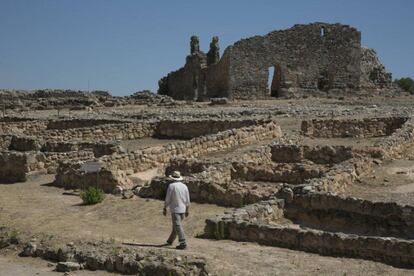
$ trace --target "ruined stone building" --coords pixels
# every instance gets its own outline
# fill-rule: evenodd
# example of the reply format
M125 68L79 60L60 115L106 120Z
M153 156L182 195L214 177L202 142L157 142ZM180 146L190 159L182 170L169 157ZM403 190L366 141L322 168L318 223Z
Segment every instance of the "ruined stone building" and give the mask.
M184 100L206 100L216 97L227 97L233 99L263 99L271 97L292 96L323 92L336 93L343 92L352 93L356 91L388 88L391 84L391 74L386 72L373 50L361 47L361 34L357 29L347 25L320 23L315 23L304 25L296 25L289 29L274 31L262 36L256 36L241 40L226 48L221 59L219 52L218 37L213 37L208 54L200 50L198 36L191 37L191 53L187 56L185 66L175 71L170 73L159 81L159 94L169 95L175 99Z

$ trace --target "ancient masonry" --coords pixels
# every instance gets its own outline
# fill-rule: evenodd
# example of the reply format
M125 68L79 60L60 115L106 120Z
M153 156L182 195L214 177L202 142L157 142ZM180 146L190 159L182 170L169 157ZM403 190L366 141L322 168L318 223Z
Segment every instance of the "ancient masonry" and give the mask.
M22 91L0 90L0 106L4 108L0 120L0 183L5 192L9 188L28 189L31 196L42 199L52 185L77 192L86 187L96 187L125 199L136 197L164 200L172 171L180 171L189 190L192 202L212 204L228 208L224 214L206 218L204 229L196 233L208 239L242 241L327 255L366 259L404 268L414 268L414 123L412 102L408 95L389 94L385 97L339 97L342 92L356 93L363 90L370 92L386 90L392 92L391 75L386 72L373 50L360 47L360 32L346 25L314 23L243 40L226 49L220 59L219 37L213 37L208 54L201 52L197 36L191 37L191 53L184 68L170 74L160 81L160 95L146 91L126 97L113 97L105 91L88 92L52 90ZM131 274L160 275L209 275L206 260L184 255L178 256L166 251L160 255L151 248L144 252L137 248L128 252L119 252L110 241L97 249L95 243L70 243L58 249L42 240L28 242L20 255L38 257L57 262L57 271L65 271L71 267ZM321 99L229 102L224 97L236 99L265 99L272 96L307 95L321 93L336 93L333 99ZM16 236L5 234L6 228L0 226L0 248L9 247L15 251ZM46 185L37 184L40 174L51 174L55 179ZM0 217L0 223L6 217L15 220L16 199L12 198L11 213ZM172 98L190 100L214 99L209 103L176 101ZM276 73L268 86L268 67L274 67ZM118 199L110 195L110 202Z
M204 236L208 238L255 242L269 246L282 247L328 255L367 259L402 267L414 267L414 207L395 202L377 201L349 196L350 187L362 178L372 175L374 169L381 169L380 164L400 159L405 160L414 156L414 119L403 115L335 118L329 115L295 121L294 131L285 124L293 118L271 117L261 109L255 110L256 114L246 113L246 109L224 110L221 114L204 103L206 109L202 111L174 110L153 116L152 110L145 114L129 114L94 117L48 118L7 117L0 118L0 183L24 182L35 174L55 174L53 185L67 189L78 189L97 185L108 193L119 194L126 198L134 196L163 199L170 181L167 176L178 169L185 178L193 202L206 203L235 208L223 214L206 220ZM90 268L112 270L114 256L107 249L98 260L77 254L71 260ZM197 269L173 260L167 256L164 261L171 266L178 264L182 269L200 272L204 267L203 262ZM50 254L45 254L46 247L25 255L53 259ZM129 262L134 267L145 266L145 259L152 255ZM101 164L98 171L85 171L85 164ZM217 52L211 51L210 62L217 59ZM193 38L193 51L197 52L197 39ZM155 172L149 180L142 176Z
M241 40L225 49L223 56L220 58L218 37L213 37L207 55L200 50L198 36L192 36L190 45L191 51L187 57L184 67L170 73L159 81L159 94L167 95L179 100L208 100L212 98L226 97L232 99L265 99L270 97L295 96L326 93L349 93L354 94L361 91L370 92L392 87L392 79L391 74L386 72L384 66L380 63L375 51L371 49L361 47L361 33L356 29L347 25L319 23L304 25L296 25L289 29L271 32L263 36L256 36ZM273 76L269 75L269 70L273 71Z

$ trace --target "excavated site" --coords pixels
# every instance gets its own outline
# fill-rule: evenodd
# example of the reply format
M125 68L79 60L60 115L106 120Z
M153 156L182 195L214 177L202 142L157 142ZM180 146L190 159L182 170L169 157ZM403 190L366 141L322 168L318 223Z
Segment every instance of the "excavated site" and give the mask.
M1 91L0 98L5 106L0 122L0 266L4 255L18 263L28 262L39 271L72 271L71 275L109 275L113 273L151 275L391 275L414 274L414 102L413 96L396 91L382 65L371 66L369 58L379 63L372 49L362 62L363 70L337 63L335 68L323 67L319 73L300 80L299 64L289 67L290 57L285 57L278 63L256 60L257 83L243 81L245 64L237 54L267 40L287 43L284 38L304 33L320 36L321 25L328 39L331 32L346 32L342 38L360 52L348 52L354 65L361 61L354 58L361 53L359 32L348 26L316 23L239 41L219 59L217 39L213 39L211 52L207 56L198 49L198 39L192 38L190 55L186 66L162 79L159 94L144 92L125 97L115 97L106 92L42 91ZM184 220L189 248L183 251L163 246L170 230L170 218L162 216L163 201L172 171L180 171L189 190L192 203L190 216ZM101 188L106 194L104 201L95 205L83 205L79 195L81 190L90 186ZM270 89L264 93L262 81L270 64L290 70L283 76L276 76ZM237 78L230 77L232 90L227 94L210 92L227 88L224 79L208 82L227 66L230 75L240 73ZM332 42L329 62L346 62L347 58L336 56L343 48ZM197 84L187 86L182 78L196 71ZM264 51L279 51L283 56L285 43L276 48ZM202 90L201 80L205 73L208 90Z

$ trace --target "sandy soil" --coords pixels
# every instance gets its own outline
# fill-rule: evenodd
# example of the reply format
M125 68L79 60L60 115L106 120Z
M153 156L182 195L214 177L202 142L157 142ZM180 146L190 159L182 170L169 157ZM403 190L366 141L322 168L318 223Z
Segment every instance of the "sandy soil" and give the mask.
M0 256L0 275L9 276L54 276L63 275L63 273L58 272L54 271L55 267L55 264L51 264L46 261L36 258L21 258L14 255L9 255L5 256ZM80 271L75 271L70 273L71 276L87 276L98 275L98 273L91 271L84 270ZM104 271L100 271L99 275L105 276L116 275L120 274L109 273Z
M8 185L0 185L0 225L4 225L33 234L47 234L58 242L66 242L80 240L109 240L114 239L118 242L133 243L138 247L149 248L156 250L172 250L153 247L165 242L170 230L170 222L168 217L163 217L161 213L162 205L161 201L136 198L124 200L113 196L108 196L103 203L93 206L82 206L80 198L67 191L48 185L53 179L52 175L37 177L27 182ZM202 233L205 219L223 212L225 208L204 204L193 204L190 217L184 222L189 241L189 249L181 254L195 254L205 256L211 266L211 272L217 275L372 275L401 275L414 274L414 271L399 269L379 263L357 259L326 257L308 253L280 248L262 246L251 243L243 243L231 241L215 241L197 238L198 234ZM21 259L17 260L9 257L0 259L0 275L8 275L7 271L22 271L23 275L26 268L33 266L41 273L45 270L45 276L51 269L44 263L38 267ZM100 271L93 275L104 275Z
M414 160L394 160L392 161L386 161L382 164L375 167L373 173L368 175L349 187L346 193L347 195L376 201L396 202L403 204L414 205Z

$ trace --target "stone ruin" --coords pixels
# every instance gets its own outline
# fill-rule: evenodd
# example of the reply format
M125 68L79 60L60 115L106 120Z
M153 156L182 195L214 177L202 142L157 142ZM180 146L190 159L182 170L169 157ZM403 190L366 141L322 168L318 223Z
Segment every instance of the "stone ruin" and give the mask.
M320 23L304 25L296 25L289 29L271 32L263 36L256 36L241 40L226 48L220 60L218 37L213 37L208 55L200 50L198 36L191 36L191 52L187 57L184 67L170 73L159 81L159 94L167 95L178 100L195 100L200 101L224 97L232 99L265 99L271 97L286 97L310 95L317 95L329 93L338 94L342 93L355 94L365 90L370 92L393 87L391 75L379 61L374 50L361 47L361 34L357 29L347 25ZM273 68L273 76L269 76L270 69Z
M160 80L159 95L145 90L127 97L112 97L109 93L53 90L25 92L21 91L0 91L0 102L18 111L24 108L31 110L26 117L22 112L0 118L0 184L9 184L35 179L40 174L54 175L53 186L76 190L96 185L105 192L128 198L136 196L163 200L170 181L167 176L176 170L181 171L193 202L228 207L225 213L206 219L203 236L210 239L254 242L269 246L281 247L327 255L367 259L381 262L398 267L414 268L414 216L413 197L403 204L398 199L376 200L352 192L353 185L368 177L375 178L376 171L385 170L383 164L401 160L414 160L414 121L411 107L401 104L410 98L396 98L396 106L388 103L392 98L379 101L380 108L362 97L347 102L326 99L327 104L311 99L292 101L247 102L227 104L229 99L267 99L273 96L306 95L320 92L335 93L392 89L391 76L380 63L374 50L360 47L360 32L346 25L315 23L242 40L227 48L220 59L219 38L213 36L208 53L201 52L198 37L192 36L190 44L191 52L184 67ZM70 116L51 116L48 110L69 105L75 109ZM91 260L86 268L107 270L113 263L110 257L108 262ZM189 267L166 256L167 261L198 276L204 267ZM178 103L173 100L203 100L212 98L211 103ZM84 166L99 163L99 171L87 171ZM268 86L268 67L274 67L276 71ZM84 112L85 107L96 107L96 113ZM377 187L365 186L371 194ZM128 110L127 104L139 106ZM30 254L45 258L45 254ZM81 257L76 262L85 262Z
M207 219L203 235L207 238L255 242L269 246L276 246L328 255L368 259L400 267L414 267L414 235L414 207L393 202L379 202L347 196L347 192L354 183L373 172L374 166L395 159L401 159L414 152L414 125L412 117L399 115L354 117L343 111L347 116L336 118L325 112L323 116L298 120L284 117L287 113L298 115L294 109L282 114L280 109L262 108L216 107L205 104L205 108L177 109L161 107L165 112L151 108L139 113L95 117L51 118L4 117L0 119L0 183L23 182L39 174L55 174L53 185L67 189L79 189L97 185L107 193L121 194L125 198L136 196L146 198L163 199L170 180L166 176L178 169L184 177L193 202L213 204L232 208L222 215ZM84 171L83 166L91 162L100 164L101 168L98 172ZM148 93L133 96L146 100ZM197 51L197 39L193 39L192 48ZM286 122L293 123L294 129L289 128ZM132 147L131 142L141 145ZM313 114L321 114L312 109ZM150 173L150 178L143 178Z
M57 89L20 90L0 89L0 112L3 113L3 118L10 111L15 111L17 112L35 110L74 110L87 110L91 111L95 108L131 105L158 105L160 106L176 104L172 98L165 95L156 94L148 90L138 91L129 96L113 96L107 91L81 91Z

